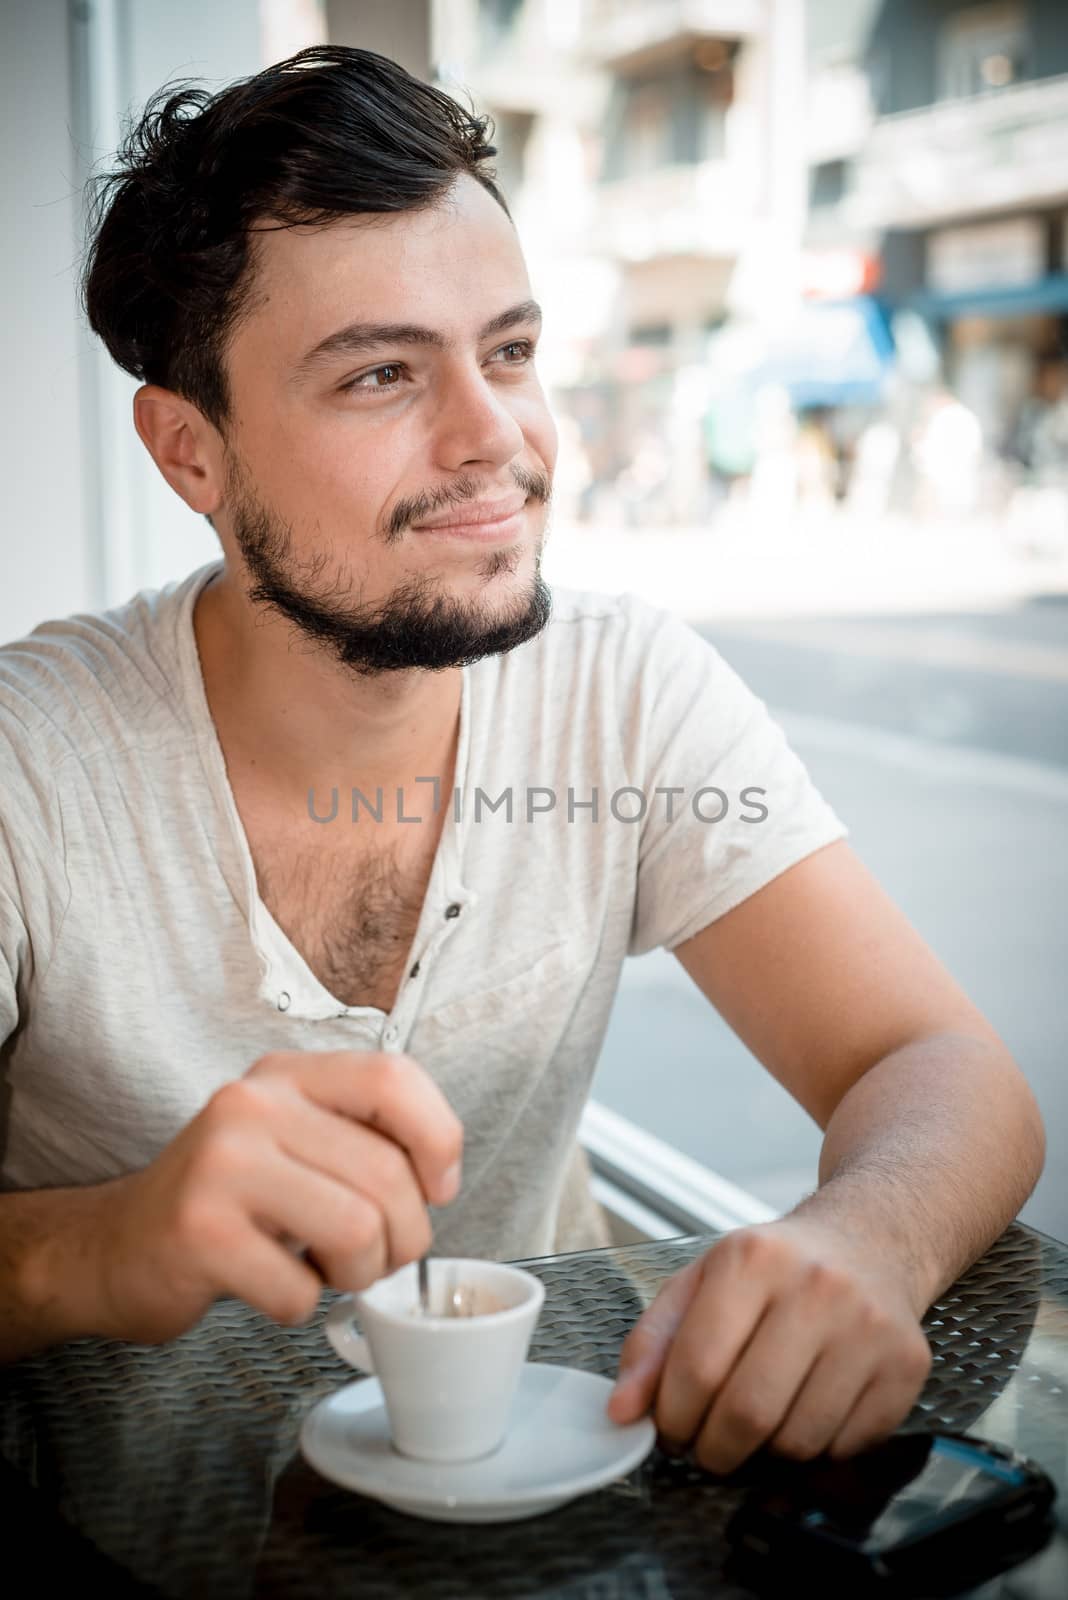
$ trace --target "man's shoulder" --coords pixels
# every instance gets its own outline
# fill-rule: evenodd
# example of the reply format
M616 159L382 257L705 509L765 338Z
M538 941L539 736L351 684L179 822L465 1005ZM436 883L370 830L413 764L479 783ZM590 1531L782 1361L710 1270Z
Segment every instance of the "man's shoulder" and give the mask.
M575 588L569 586L551 585L552 609L549 627L557 628L581 622L597 624L612 623L624 613L626 596L620 594Z
M195 573L157 589L144 589L119 605L97 611L83 611L43 621L24 636L0 645L0 744L24 759L33 756L54 766L68 754L88 755L94 748L143 736L162 707L173 707L179 666L175 622L189 587L199 575Z
M603 628L611 626L630 628L638 624L647 623L665 614L658 608L629 591L609 592L553 585L551 591L553 601L550 627L566 627L583 622Z
M655 677L681 659L696 660L696 653L709 649L698 633L679 616L629 591L615 593L553 586L551 619L539 635L513 653L517 670L539 677L590 673L620 679Z
M607 671L627 660L639 662L645 657L651 638L666 626L683 626L671 614L628 591L613 593L553 585L551 617L546 628L526 649L550 655L560 664L589 657L600 662Z

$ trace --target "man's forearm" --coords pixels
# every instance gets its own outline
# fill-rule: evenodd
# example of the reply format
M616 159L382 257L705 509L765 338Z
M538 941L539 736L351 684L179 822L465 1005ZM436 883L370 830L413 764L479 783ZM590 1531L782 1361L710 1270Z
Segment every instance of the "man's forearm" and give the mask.
M0 1194L0 1363L14 1361L45 1348L97 1332L93 1310L92 1269L87 1259L86 1241L92 1234L92 1220L103 1185L85 1188L43 1190Z
M912 1042L876 1063L843 1097L826 1128L819 1166L819 1188L791 1213L835 1226L876 1262L882 1256L904 1268L918 1317L1005 1230L1032 1192L1045 1162L1045 1137L1040 1114L1027 1082L1004 1047L969 1035L944 1033Z

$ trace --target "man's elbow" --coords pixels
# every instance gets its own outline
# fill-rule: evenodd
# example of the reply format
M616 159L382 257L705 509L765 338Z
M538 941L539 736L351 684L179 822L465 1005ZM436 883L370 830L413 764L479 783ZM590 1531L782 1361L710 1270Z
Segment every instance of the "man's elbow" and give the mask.
M1006 1163L1010 1160L1027 1188L1020 1205L1032 1194L1044 1170L1047 1151L1047 1137L1044 1119L1036 1097L1023 1071L1003 1041L999 1039L995 1048L998 1068L1007 1092L993 1102L993 1113L1006 1139Z

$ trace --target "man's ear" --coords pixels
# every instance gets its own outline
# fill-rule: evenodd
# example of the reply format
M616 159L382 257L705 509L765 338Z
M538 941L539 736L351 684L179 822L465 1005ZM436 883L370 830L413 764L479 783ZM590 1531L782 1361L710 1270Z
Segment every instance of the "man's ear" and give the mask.
M170 390L157 385L142 385L133 396L133 412L135 428L166 481L193 511L209 516L222 506L225 485L223 441L217 430L194 405Z

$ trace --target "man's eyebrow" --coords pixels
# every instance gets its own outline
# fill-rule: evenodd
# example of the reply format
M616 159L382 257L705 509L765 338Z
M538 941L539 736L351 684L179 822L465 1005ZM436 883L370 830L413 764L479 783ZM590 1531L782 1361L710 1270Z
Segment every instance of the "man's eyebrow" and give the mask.
M302 356L293 369L292 378L297 381L307 377L315 370L336 359L359 355L387 344L421 345L444 350L450 348L450 341L437 330L415 324L354 322L330 334ZM542 313L537 301L527 300L502 311L482 326L478 334L479 342L521 324L541 325Z

